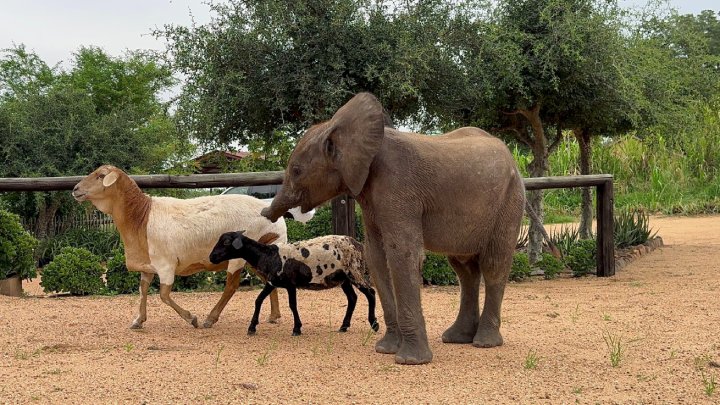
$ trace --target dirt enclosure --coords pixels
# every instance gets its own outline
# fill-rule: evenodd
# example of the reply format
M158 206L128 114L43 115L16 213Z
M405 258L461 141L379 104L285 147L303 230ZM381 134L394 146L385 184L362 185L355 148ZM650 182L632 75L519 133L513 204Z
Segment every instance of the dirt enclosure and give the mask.
M292 321L283 291L281 297L283 318L279 324L260 323L256 337L245 335L257 291L238 291L213 329L192 329L154 294L148 301L148 320L141 332L128 329L136 310L138 296L45 298L36 283L26 283L27 298L0 297L0 403L444 403L448 404L471 403L634 403L675 404L720 403L720 388L710 396L706 394L720 378L720 217L652 218L651 225L658 228L666 246L632 262L612 278L539 280L508 285L503 308L503 347L486 349L440 343L441 332L454 321L459 301L459 288L423 288L423 304L434 361L424 366L396 366L391 355L376 354L372 348L379 335L372 335L366 321L367 303L360 295L352 326L346 334L338 333L346 301L340 289L325 292L301 291L298 295L304 335L291 337ZM218 299L220 293L176 293L176 301L203 319ZM620 339L620 365L612 367L607 339Z

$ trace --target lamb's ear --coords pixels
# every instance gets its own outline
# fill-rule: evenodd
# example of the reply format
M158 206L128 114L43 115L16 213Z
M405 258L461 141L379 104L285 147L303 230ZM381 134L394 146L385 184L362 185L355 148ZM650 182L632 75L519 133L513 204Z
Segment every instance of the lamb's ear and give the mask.
M242 241L240 237L236 237L238 238L233 239L232 245L233 247L234 248L239 250L243 245Z
M276 233L271 232L266 234L265 234L258 239L258 242L264 244L270 244L277 240L280 236Z
M118 173L113 171L106 175L103 179L102 183L104 187L108 187L115 183L117 181L118 177Z

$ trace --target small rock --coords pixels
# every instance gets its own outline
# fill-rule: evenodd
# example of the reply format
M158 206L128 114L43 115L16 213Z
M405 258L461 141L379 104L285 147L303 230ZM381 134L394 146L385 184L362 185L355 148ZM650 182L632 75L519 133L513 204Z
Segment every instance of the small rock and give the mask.
M239 386L244 389L251 390L256 390L259 388L257 384L253 383L243 382L245 383L240 383Z

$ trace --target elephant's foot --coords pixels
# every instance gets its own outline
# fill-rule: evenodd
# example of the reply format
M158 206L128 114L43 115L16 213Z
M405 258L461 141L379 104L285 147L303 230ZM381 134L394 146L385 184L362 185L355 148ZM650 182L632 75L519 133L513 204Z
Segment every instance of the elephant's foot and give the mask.
M214 324L219 320L216 318L207 317L203 323L203 328L212 328Z
M472 342L473 346L483 348L487 348L499 346L503 345L503 339L500 333L498 328L484 328L480 327L475 335Z
M405 344L401 345L400 349L395 356L395 362L399 364L410 365L419 365L428 363L432 361L433 355L427 344L428 343L420 343L413 345Z
M396 333L387 331L385 335L378 341L376 343L375 348L376 352L386 354L393 354L397 353L400 347L400 336Z
M477 332L477 325L470 323L461 323L456 321L454 324L443 333L442 338L443 343L465 344L473 342Z

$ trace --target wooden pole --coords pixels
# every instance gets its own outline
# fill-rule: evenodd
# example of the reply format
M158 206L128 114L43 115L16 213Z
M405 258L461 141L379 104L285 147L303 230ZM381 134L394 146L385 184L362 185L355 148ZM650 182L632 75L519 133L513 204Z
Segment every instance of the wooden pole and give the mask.
M597 277L607 277L615 275L614 242L614 192L612 178L603 184L597 186L597 255Z
M333 234L350 236L354 238L356 237L355 230L355 200L351 197L347 195L345 195L334 198L331 203L332 213L332 224Z

